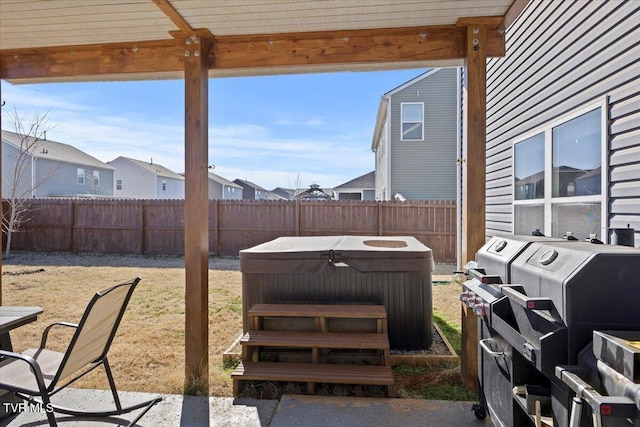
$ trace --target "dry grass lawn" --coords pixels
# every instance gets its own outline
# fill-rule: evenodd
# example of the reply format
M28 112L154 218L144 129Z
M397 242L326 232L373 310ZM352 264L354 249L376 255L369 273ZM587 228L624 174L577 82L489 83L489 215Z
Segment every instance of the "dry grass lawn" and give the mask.
M14 350L21 351L38 345L42 331L46 325L56 321L77 322L91 297L95 292L137 276L143 278L134 293L109 354L109 358L118 388L122 390L183 394L184 374L184 261L182 257L161 257L16 253L9 259L3 261L2 298L4 305L40 305L44 311L38 321L11 332ZM222 365L222 353L242 332L241 276L237 259L211 259L209 275L209 325L210 395L215 396L232 396L232 384L229 373ZM459 285L434 285L434 309L449 322L460 325ZM76 384L81 387L107 389L108 385L102 370L98 370ZM70 336L56 336L53 330L48 340L53 348L63 349Z

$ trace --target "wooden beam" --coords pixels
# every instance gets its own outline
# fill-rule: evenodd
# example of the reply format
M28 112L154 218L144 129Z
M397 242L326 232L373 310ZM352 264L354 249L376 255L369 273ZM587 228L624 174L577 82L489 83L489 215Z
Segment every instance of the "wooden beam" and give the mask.
M185 388L200 394L208 395L209 382L208 375L208 260L209 256L208 211L208 56L201 53L208 51L209 39L192 37L185 39L183 47L185 59L185 208L184 212L185 224L185 382Z
M476 253L485 242L486 190L486 91L487 27L482 25L467 26L464 81L464 91L466 110L466 119L464 124L463 147L462 189L462 264L474 259ZM463 335L461 354L461 374L466 387L473 390L477 388L478 371L477 362L477 318L471 310L462 305Z
M177 10L170 4L168 0L152 0L165 15L170 18L173 23L185 34L192 34L194 30L191 26Z
M252 68L271 68L310 65L395 63L460 59L464 57L466 35L464 26L439 26L362 30L290 33L267 35L216 37L209 51L209 69L228 70ZM112 75L131 73L175 72L184 70L184 48L173 39L167 40L80 46L6 50L0 51L0 78L10 80ZM504 56L504 34L488 27L486 51L487 56ZM175 39L184 32L173 33ZM203 30L192 30L196 35Z
M75 77L130 73L150 73L160 71L184 71L184 48L173 39L159 41L149 41L100 45L69 46L34 49L0 50L0 78L8 80L15 79Z
M497 28L500 31L506 31L513 23L530 2L530 0L515 0L512 5L505 14L503 19L499 24Z

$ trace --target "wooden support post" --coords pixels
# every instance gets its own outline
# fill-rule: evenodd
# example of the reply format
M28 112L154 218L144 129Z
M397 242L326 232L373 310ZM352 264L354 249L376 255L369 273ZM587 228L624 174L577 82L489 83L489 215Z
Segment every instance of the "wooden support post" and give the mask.
M192 34L184 40L185 70L185 257L186 283L185 306L185 388L195 394L208 394L209 385L208 370L208 262L209 253L208 214L208 56L201 53L208 52L209 40Z
M462 265L474 258L476 253L485 242L486 174L486 82L487 26L470 24L466 29L466 52L465 57L464 88L466 111L466 117L463 141L462 195ZM468 389L476 390L478 377L477 354L477 320L473 312L463 305L462 310L462 327L461 370L463 382Z

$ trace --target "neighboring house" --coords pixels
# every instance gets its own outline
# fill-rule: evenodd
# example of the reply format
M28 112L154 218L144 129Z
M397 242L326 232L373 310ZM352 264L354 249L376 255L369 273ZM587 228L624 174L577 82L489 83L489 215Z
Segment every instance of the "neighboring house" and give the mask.
M436 68L428 71L383 95L380 102L373 136L372 149L375 153L375 200L391 200L397 194L405 199L414 200L455 200L457 193L457 155L460 144L461 109L460 102L461 95L460 82L461 73L459 68Z
M338 186L333 189L333 197L337 200L375 200L375 170Z
M114 195L118 197L142 199L184 199L185 195L185 178L161 165L155 164L152 160L148 162L120 156L108 163L115 168L115 188Z
M268 191L267 194L266 199L269 200L290 200L286 197L282 196L279 194L275 193L272 191Z
M630 227L640 231L640 43L638 1L582 2L555 2L533 1L506 32L506 57L490 59L487 63L487 75L486 234L490 236L499 233L529 234L537 228L549 236L560 237L570 232L581 241L593 233L605 242L609 241L609 229ZM636 232L636 247L640 242Z
M209 199L230 200L241 200L243 197L243 187L216 174L209 172L208 175L209 180L208 191Z
M281 197L286 200L291 200L293 199L295 194L296 194L296 190L281 187L277 187L270 192L273 193Z
M261 187L251 182L245 180L237 179L233 181L233 182L239 185L243 188L243 199L248 200L262 200L267 199L267 195L268 191Z
M46 140L41 140L33 144L24 174L18 184L18 194L25 194L29 197L112 197L114 193L114 168L78 149L67 144ZM11 188L16 169L16 163L20 154L21 138L17 133L2 130L2 195L7 198L11 193Z

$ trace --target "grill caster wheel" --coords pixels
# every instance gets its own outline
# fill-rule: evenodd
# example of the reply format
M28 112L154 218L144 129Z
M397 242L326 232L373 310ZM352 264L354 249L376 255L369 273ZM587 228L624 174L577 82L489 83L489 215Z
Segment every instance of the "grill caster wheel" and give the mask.
M478 420L482 420L486 419L487 413L486 409L482 405L478 404L473 404L471 408L475 416Z

